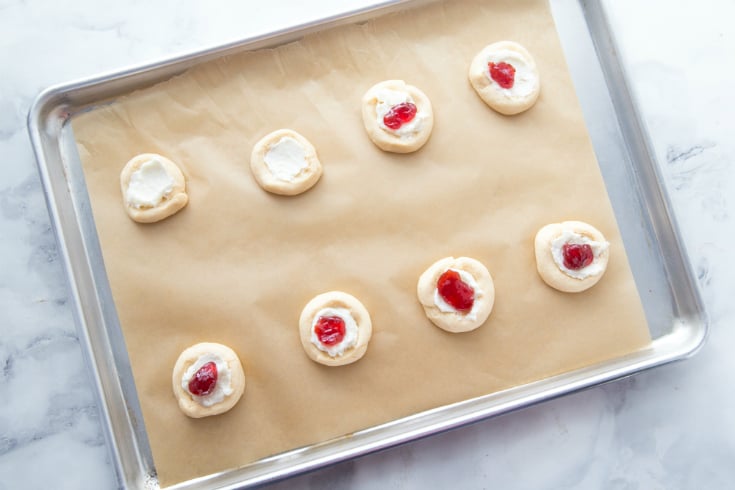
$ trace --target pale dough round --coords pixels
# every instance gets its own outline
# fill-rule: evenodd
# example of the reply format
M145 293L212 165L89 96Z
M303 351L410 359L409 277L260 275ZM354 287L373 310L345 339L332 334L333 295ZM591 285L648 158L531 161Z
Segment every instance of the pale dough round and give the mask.
M370 88L362 98L362 112L363 122L367 133L372 142L382 150L397 153L409 153L420 149L428 140L432 132L434 119L432 107L430 100L421 90L400 80L388 80L379 83ZM378 94L385 89L409 94L417 108L416 118L421 118L421 124L416 133L400 135L387 128L383 128L379 124L376 108L378 104Z
M566 230L582 235L596 242L606 242L604 235L594 227L581 221L565 221L565 222L549 224L539 230L535 238L535 254L538 273L545 283L559 291L572 293L585 291L595 285L603 276L609 260L609 248L604 250L594 259L602 268L602 272L582 279L572 277L563 272L556 263L552 255L552 241L558 237Z
M183 413L192 418L200 418L220 414L230 410L240 399L244 391L246 381L242 365L236 353L225 345L207 342L196 344L184 350L180 355L174 366L172 378L174 394ZM226 362L231 372L231 386L233 393L227 396L222 402L206 407L194 400L191 396L182 386L182 379L188 368L202 356L207 354L215 354Z
M466 257L446 257L432 264L419 278L417 288L418 298L424 309L426 316L437 326L448 332L457 333L471 331L485 323L493 308L495 297L494 282L487 268L477 260ZM473 308L467 313L456 311L441 311L435 301L435 294L439 277L449 269L464 271L470 274L477 284Z
M124 206L127 213L134 221L142 223L153 223L164 219L178 212L188 203L188 197L186 190L185 178L179 167L172 161L158 154L147 153L138 155L128 161L121 172L120 180ZM171 190L158 205L148 208L137 208L128 203L127 192L131 177L144 163L154 159L159 161L174 182Z
M513 115L526 111L534 105L540 93L540 81L538 69L532 55L521 45L511 41L501 41L489 45L484 48L474 57L469 70L469 81L482 100L491 108L504 115ZM530 93L512 95L512 89L504 89L490 78L488 64L499 52L510 52L522 59L533 79L531 83ZM520 75L517 70L516 76Z
M338 291L332 291L318 295L308 302L302 311L299 321L299 330L302 345L308 357L318 363L329 366L339 366L352 363L362 358L366 351L372 334L372 325L370 315L362 303L356 298L346 293ZM348 310L357 324L358 334L355 345L349 348L341 355L334 357L316 347L311 341L312 325L317 314L324 308L342 308Z
M290 129L279 129L265 136L254 145L251 155L250 165L254 177L258 184L265 190L275 194L291 196L301 194L315 185L322 175L323 170L315 148L304 136ZM265 157L270 148L285 137L289 137L297 141L304 150L305 154L306 167L290 180L282 180L273 174L266 164Z

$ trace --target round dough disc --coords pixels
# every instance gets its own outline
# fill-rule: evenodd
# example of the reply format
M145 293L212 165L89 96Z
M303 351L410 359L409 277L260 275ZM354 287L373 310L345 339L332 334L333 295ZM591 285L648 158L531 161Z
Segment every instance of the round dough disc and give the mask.
M279 129L265 136L254 145L251 155L250 165L254 177L258 184L265 190L275 194L291 196L301 194L315 185L322 175L322 166L318 158L315 147L302 135L290 129ZM297 175L279 176L275 175L266 163L266 156L270 150L285 138L290 138L296 141L303 151L305 166L298 171Z
M372 325L370 315L362 303L356 298L346 293L337 291L332 291L318 295L308 302L302 311L299 321L299 330L302 345L308 357L318 363L328 366L339 366L352 363L362 358L366 351L372 334ZM358 330L356 343L340 355L333 357L318 348L311 342L312 326L317 314L325 308L342 308L348 310L355 322Z
M126 163L121 172L120 180L124 206L127 213L134 221L142 223L153 223L164 219L178 212L188 203L188 197L186 190L185 178L179 167L172 161L160 155L151 153L144 153L136 156ZM173 185L171 191L166 194L161 202L154 207L138 208L128 203L128 189L132 175L144 164L152 160L156 160L160 162L168 175L173 179Z
M469 81L479 96L489 107L504 115L513 115L526 111L534 105L540 93L540 82L539 73L535 61L529 52L520 44L510 41L501 41L489 45L484 48L474 57L469 70ZM496 82L490 78L488 65L490 61L498 62L505 61L516 67L515 78L515 85L509 89L504 89Z
M457 333L471 331L485 323L493 308L495 297L494 282L487 268L477 260L466 257L446 257L432 264L419 278L417 288L418 298L424 309L426 316L437 326L448 332ZM439 277L449 269L466 272L471 275L477 285L473 308L467 313L456 311L442 311L435 302L435 294Z
M246 381L242 365L236 353L227 346L216 343L198 343L184 350L180 355L174 366L172 380L174 394L183 413L192 418L200 418L220 414L230 410L240 399L244 391ZM182 380L187 370L202 356L209 354L214 354L225 361L231 372L231 387L233 392L222 401L209 407L203 405L194 400L191 396L182 386Z
M537 269L540 276L546 284L560 291L573 293L585 291L595 285L604 275L609 259L609 248L601 252L594 260L603 270L598 274L581 279L569 276L557 265L552 254L552 242L566 230L586 237L595 242L606 242L604 235L594 227L581 221L565 221L565 222L549 224L539 230L535 238L535 253Z
M433 127L433 112L430 100L421 90L400 80L388 80L379 83L370 88L362 98L362 112L363 122L367 133L372 142L382 150L397 153L409 153L418 150L429 140ZM380 125L377 109L381 94L387 91L398 92L408 95L416 106L417 112L410 124L416 121L415 130L402 134Z

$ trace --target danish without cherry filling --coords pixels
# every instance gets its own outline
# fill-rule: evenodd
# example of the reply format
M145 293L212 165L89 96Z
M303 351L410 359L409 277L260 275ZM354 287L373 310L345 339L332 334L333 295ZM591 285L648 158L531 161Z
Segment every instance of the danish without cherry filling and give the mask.
M305 137L290 129L280 129L265 136L255 144L251 154L250 166L256 182L265 190L272 193L291 196L303 193L315 185L322 175L322 167L315 148Z
M164 219L178 212L188 203L188 198L184 175L177 165L170 160L160 155L149 153L137 155L128 162L121 172L120 181L124 207L130 218L137 222L144 223L153 223Z

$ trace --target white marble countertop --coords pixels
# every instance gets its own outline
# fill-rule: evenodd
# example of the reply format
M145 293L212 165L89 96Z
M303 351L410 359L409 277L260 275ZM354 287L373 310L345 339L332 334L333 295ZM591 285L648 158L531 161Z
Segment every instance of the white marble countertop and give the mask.
M735 311L729 295L735 288L735 266L728 243L735 238L732 215L735 210L735 148L732 117L735 112L735 31L732 27L735 5L731 0L706 0L702 2L618 0L612 3L612 23L650 134L711 320L711 334L705 347L692 359L403 446L275 484L274 488L357 488L682 489L735 487L735 392L727 381L735 366L730 347L735 348ZM0 406L0 489L100 489L115 487L90 380L83 363L65 281L26 130L26 114L35 95L46 86L237 39L270 26L281 26L368 3L364 0L239 2L235 0L161 2L68 0L0 0L0 154L4 155L0 171Z

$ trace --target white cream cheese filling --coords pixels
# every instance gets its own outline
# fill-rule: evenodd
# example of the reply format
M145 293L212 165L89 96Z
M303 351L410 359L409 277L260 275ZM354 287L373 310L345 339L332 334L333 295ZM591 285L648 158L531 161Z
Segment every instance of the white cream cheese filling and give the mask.
M434 291L434 303L440 311L447 313L453 312L461 315L471 320L476 320L477 316L477 311L479 307L479 298L482 296L483 292L479 287L474 277L469 273L463 270L455 269L448 269L459 273L460 279L474 290L474 300L473 305L469 312L465 313L456 309L442 298L437 287Z
M385 125L384 118L394 106L404 103L411 103L416 105L414 100L408 93L400 91L388 89L381 89L375 94L376 102L376 114L378 126L385 131L403 138L411 136L420 132L424 124L426 116L417 105L417 111L414 117L411 121L404 123L397 129L392 129Z
M499 90L501 94L510 99L524 98L531 94L535 89L538 84L538 78L534 72L530 67L528 62L520 53L510 50L500 50L492 53L486 61L485 75L495 87ZM497 64L503 62L511 65L515 68L514 83L512 87L506 89L500 86L496 81L492 79L489 68L489 62Z
M317 348L332 357L337 357L341 355L348 349L352 347L357 343L358 333L358 328L356 323L349 310L342 308L336 308L328 307L320 310L314 317L312 324L310 340ZM345 322L345 335L341 342L331 346L324 345L319 339L315 328L318 322L321 317L332 317L334 316L339 317Z
M581 280L591 276L595 276L604 272L604 266L597 260L599 256L609 248L609 242L605 241L601 242L594 241L583 235L565 229L558 237L551 241L551 251L554 261L559 269L567 275L573 278ZM593 261L587 266L577 270L568 269L564 264L564 259L563 248L566 243L573 244L586 244L591 247L593 254Z
M289 136L285 136L269 147L264 156L264 161L266 166L270 172L276 179L288 182L293 182L298 175L308 168L308 162L306 158L306 149L295 139Z
M182 377L181 385L184 391L189 394L194 401L205 407L210 407L221 402L234 391L231 385L231 371L226 361L219 356L214 354L206 354L201 356L187 369ZM203 396L198 396L191 393L188 388L189 382L198 370L209 362L214 362L217 369L217 379L214 390L210 394Z
M161 161L156 159L152 159L142 164L138 169L131 174L128 186L126 192L126 199L128 204L136 209L152 208L158 205L169 195L173 188L174 180L169 174Z

